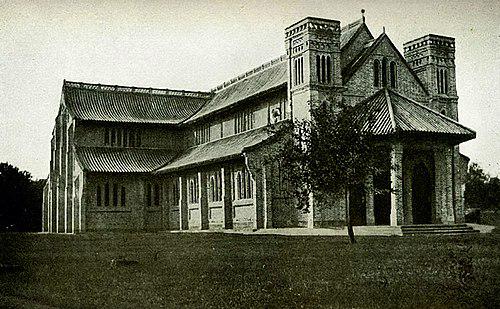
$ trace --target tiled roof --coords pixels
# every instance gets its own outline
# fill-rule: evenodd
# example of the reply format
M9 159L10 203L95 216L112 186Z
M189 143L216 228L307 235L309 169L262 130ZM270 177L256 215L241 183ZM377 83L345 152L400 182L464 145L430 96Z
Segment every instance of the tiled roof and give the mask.
M397 93L388 89L382 89L358 105L360 112L360 118L364 119L363 129L371 131L375 135L387 135L399 133L407 134L410 133L425 133L447 135L453 135L463 141L472 139L476 136L474 131L443 115L431 109Z
M265 127L234 135L211 142L195 146L188 149L186 151L163 167L158 169L156 173L164 173L196 166L229 159L240 156L245 149L256 145L268 139L273 134Z
M340 44L340 48L343 49L351 40L355 35L362 25L364 24L363 19L360 19L346 26L341 28Z
M176 154L170 150L158 149L132 148L91 147L76 147L76 155L77 159L84 171L96 172L125 173L129 172L144 173L150 172L170 161Z
M78 83L65 81L63 89L64 101L69 111L74 117L84 120L107 121L138 123L151 123L172 124L179 123L195 113L204 104L212 97L210 93L182 91L163 89L142 88Z
M213 99L201 108L194 116L186 121L190 122L212 113L229 107L238 102L251 97L276 88L282 86L286 85L288 79L286 55L265 64L234 79L214 89L216 91Z

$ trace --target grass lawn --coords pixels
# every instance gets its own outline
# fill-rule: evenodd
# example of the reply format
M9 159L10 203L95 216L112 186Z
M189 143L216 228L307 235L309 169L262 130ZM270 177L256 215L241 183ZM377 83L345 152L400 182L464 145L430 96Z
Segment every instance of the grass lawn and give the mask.
M298 237L202 233L190 234L111 234L65 235L0 234L0 263L20 266L0 269L0 307L24 304L36 304L60 307L264 307L380 307L498 307L500 303L500 233L464 236L376 237L357 237L358 243L350 246L347 237ZM122 257L139 261L137 265L111 267L110 260Z

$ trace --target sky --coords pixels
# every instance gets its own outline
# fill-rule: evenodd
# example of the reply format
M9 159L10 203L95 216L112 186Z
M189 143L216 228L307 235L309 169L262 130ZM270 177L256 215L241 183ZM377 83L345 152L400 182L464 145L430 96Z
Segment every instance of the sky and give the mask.
M331 1L277 1L231 0L209 1L170 0L160 1L122 0L72 1L59 0L33 1L0 0L0 162L7 162L29 172L36 178L46 178L49 170L51 136L60 101L63 80L119 85L207 91L221 83L285 53L284 40L284 28L307 16L312 16L339 20L342 26L361 18L360 10L365 9L366 23L376 38L384 26L388 35L401 52L404 42L431 33L456 37L456 67L460 122L476 131L477 139L461 144L461 151L493 176L500 175L500 4L499 0L441 1L437 0Z

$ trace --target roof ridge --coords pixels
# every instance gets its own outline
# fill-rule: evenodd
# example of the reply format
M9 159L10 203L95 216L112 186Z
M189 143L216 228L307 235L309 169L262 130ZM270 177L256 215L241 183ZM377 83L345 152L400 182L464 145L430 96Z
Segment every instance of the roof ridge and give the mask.
M384 90L384 94L386 98L388 106L389 114L392 126L393 126L395 134L396 133L398 132L398 127L395 119L394 112L392 104L392 100L390 98L389 91L387 87L385 87Z
M388 89L390 92L405 99L418 106L423 108L440 117L462 127L463 128L472 132L476 133L477 132L463 125L457 121L442 114L418 102L391 89Z
M90 149L109 150L118 150L116 151L123 150L156 150L169 151L173 151L170 149L162 148L142 147L121 147L101 146L92 146L74 145L75 149Z
M363 17L359 19L354 21L341 28L341 32L343 30L348 30L353 28L359 25L364 23Z
M287 55L285 54L266 62L259 66L246 72L219 85L211 89L211 92L216 92L226 88L231 85L264 70L277 64L287 59Z
M161 89L161 88L126 86L115 85L101 84L78 82L63 80L63 88L69 87L90 90L96 90L112 92L131 93L162 95L182 96L202 98L206 99L210 99L214 95L210 92L182 90L166 89L168 88Z

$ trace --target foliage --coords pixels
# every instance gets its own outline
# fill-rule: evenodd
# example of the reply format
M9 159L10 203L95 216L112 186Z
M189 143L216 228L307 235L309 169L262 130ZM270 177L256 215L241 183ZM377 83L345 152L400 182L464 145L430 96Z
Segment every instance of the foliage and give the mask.
M466 206L470 208L479 208L484 210L489 209L500 210L500 179L497 177L491 177L483 171L477 163L473 163L470 167L466 176L464 197Z
M0 163L0 231L41 231L41 214L43 194L43 188L45 184L45 180L33 180L31 174L26 171L21 171L17 168L7 163Z
M287 167L284 174L292 189L292 194L299 202L299 208L307 211L309 207L309 192L345 192L345 189L358 184L362 184L369 174L378 172L376 163L377 158L374 140L368 130L363 130L363 124L370 120L360 118L355 108L345 104L338 105L334 108L325 103L311 110L311 120L296 120L294 124L289 124L281 129L289 132L289 138L285 138L277 155L282 165Z

